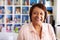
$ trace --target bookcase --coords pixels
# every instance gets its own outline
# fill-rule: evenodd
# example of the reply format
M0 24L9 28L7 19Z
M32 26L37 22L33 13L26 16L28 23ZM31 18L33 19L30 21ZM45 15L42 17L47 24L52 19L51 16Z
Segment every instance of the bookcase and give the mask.
M18 33L21 27L24 23L29 23L30 22L29 11L31 6L38 3L43 3L46 7L48 12L48 16L46 20L48 20L45 22L50 23L52 24L53 16L53 12L54 0L0 0L0 32L11 32Z

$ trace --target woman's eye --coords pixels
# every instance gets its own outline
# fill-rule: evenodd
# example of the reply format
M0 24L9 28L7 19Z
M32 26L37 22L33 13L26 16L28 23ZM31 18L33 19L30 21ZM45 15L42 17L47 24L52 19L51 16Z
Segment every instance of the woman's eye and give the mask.
M34 12L34 14L37 14L37 12Z
M40 15L43 15L43 13L40 13Z

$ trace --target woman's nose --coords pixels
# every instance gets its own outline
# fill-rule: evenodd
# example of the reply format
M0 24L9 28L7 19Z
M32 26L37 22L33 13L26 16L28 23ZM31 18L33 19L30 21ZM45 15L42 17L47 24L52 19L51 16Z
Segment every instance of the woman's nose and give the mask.
M40 18L42 16L39 14L37 14L37 17Z

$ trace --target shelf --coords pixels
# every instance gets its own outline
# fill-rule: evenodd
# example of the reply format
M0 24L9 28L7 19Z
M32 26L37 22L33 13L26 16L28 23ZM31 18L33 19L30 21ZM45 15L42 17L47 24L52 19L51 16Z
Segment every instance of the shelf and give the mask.
M20 28L19 27L16 27L16 25L19 25L20 24L20 26L23 25L24 23L29 23L30 22L30 19L29 19L30 17L29 17L29 11L31 6L35 4L40 3L40 2L44 4L45 3L45 0L6 0L4 1L4 0L0 0L1 3L3 4L0 4L0 9L2 12L0 12L1 14L0 14L0 26L4 24L5 26L2 26L2 27L5 27L5 31L7 29L11 31L14 30L14 27L16 27L15 29L16 32L19 31ZM50 11L52 11L53 9L51 9L52 7L48 9L51 9ZM12 24L11 28L10 28L10 25ZM3 1L4 3L1 2L1 1ZM3 20L4 22L1 22ZM4 18L4 19L3 19ZM2 20L1 19L2 19ZM6 28L7 27L7 28ZM13 28L13 29L12 29Z

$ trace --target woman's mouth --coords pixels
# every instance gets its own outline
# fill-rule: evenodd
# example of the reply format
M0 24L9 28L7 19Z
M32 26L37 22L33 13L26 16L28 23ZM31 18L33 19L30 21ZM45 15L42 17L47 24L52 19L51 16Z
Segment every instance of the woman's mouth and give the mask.
M42 21L42 19L40 18L36 18L37 21Z

